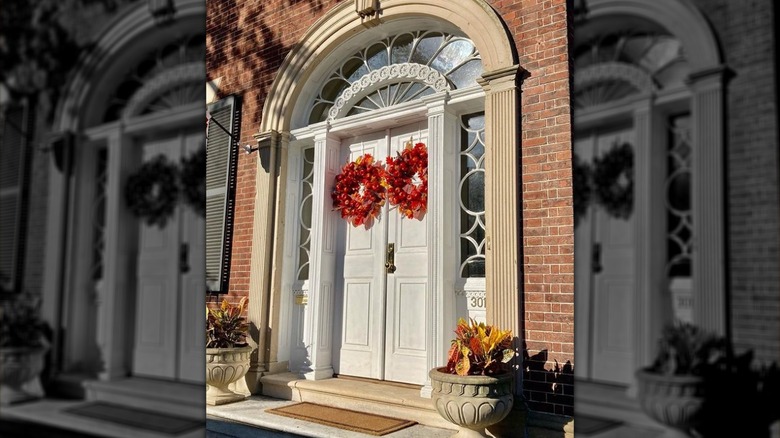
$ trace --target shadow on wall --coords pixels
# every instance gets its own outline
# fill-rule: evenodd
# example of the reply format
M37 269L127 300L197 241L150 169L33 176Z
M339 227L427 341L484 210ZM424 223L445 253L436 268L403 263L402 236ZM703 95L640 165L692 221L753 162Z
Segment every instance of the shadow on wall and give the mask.
M569 407L573 407L574 387L574 378L573 365L567 360L564 364L560 364L556 359L553 366L550 370L545 368L548 362L548 350L544 349L534 355L530 355L528 349L523 347L523 391L526 402L531 410L540 411L549 411L544 405L555 404ZM554 412L560 415L573 416L573 412Z
M250 115L252 124L257 124L261 116L261 109L270 87L274 75L295 43L285 43L283 34L273 30L272 26L261 17L271 14L266 9L270 6L265 2L257 2L253 6L245 5L241 7L242 15L232 20L217 20L207 23L207 80L214 80L213 74L237 77L250 71L255 79L250 82L239 84L229 84L230 93L241 94L244 90L252 92L243 94L247 100L252 93L254 107L258 109L255 113ZM308 12L313 15L320 13L325 7L324 0L290 0L288 5L299 10L288 13L291 18L300 10L308 7ZM238 9L235 2L217 2L207 3L208 15L214 17L235 15ZM230 65L228 69L215 69L216 67ZM240 91L234 87L246 87ZM296 38L287 36L291 41Z
M650 417L668 429L676 430L684 436L703 438L726 436L760 438L769 438L771 424L780 418L780 370L777 364L755 364L752 349L740 354L735 353L726 338L714 335L694 325L685 322L666 326L661 338L657 357L652 365L637 371L638 394L637 398L644 412Z

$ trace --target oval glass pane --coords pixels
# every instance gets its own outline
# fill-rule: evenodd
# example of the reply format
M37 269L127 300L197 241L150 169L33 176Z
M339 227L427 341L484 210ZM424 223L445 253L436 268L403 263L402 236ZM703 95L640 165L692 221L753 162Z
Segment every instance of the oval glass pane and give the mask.
M484 170L477 170L466 177L461 184L461 197L464 207L471 212L480 213L484 211Z

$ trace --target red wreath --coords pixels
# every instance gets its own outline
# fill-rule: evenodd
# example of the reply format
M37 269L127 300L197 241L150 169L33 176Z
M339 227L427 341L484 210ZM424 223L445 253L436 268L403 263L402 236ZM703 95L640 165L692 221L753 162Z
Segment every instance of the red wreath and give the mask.
M412 148L411 143L407 143L406 148L395 157L387 157L386 177L387 198L391 204L397 206L400 214L408 218L422 219L427 210L428 184L428 155L426 145L422 143L416 143Z
M381 164L375 163L372 154L365 154L356 160L345 165L340 174L335 177L335 185L331 195L335 210L340 210L341 216L356 227L363 225L367 230L371 227L378 216L385 201L385 194L386 190L383 184L384 170Z

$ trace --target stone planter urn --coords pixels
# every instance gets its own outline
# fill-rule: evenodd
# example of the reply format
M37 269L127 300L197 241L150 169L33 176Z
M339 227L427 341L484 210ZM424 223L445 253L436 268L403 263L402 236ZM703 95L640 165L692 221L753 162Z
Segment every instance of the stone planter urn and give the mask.
M7 405L41 398L42 394L34 392L42 392L39 377L44 368L44 357L49 348L45 347L5 347L0 349L0 405ZM26 390L29 388L38 388L38 391Z
M447 373L445 367L431 369L429 373L433 389L432 399L438 413L446 420L458 426L459 430L452 437L487 437L485 429L503 420L511 411L514 401L512 389L514 376L510 373L497 376L486 376L476 375L462 376Z
M212 405L220 405L245 399L245 395L236 393L227 388L228 386L242 378L247 374L250 364L250 355L253 349L250 345L245 347L223 348L206 348L206 383L208 384L207 397L207 404Z
M664 375L641 369L635 373L638 384L637 398L643 411L653 419L667 427L667 431L662 437L669 438L685 438L692 437L692 431L698 424L704 400L703 393L703 377L692 375Z

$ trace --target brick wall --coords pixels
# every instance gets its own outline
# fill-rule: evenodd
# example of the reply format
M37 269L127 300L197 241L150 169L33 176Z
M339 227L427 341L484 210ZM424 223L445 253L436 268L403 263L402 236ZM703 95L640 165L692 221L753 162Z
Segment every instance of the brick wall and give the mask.
M778 101L773 1L769 0L734 2L726 0L712 1L698 0L697 4L712 24L723 50L726 65L735 74L728 84L726 99L727 129L726 137L728 226L728 243L729 284L732 339L739 350L753 349L758 361L780 361L780 232L778 172Z
M524 393L531 409L573 416L574 314L574 234L572 200L570 82L568 44L571 30L564 0L493 1L495 9L500 12L515 40L521 66L529 72L522 86L521 112L522 116L522 159L523 246L526 359L524 381Z
M523 249L524 281L526 360L525 393L532 409L572 416L573 402L572 379L574 328L573 230L571 176L571 130L569 96L570 89L568 48L569 30L565 0L498 0L489 2L502 17L514 38L522 67L529 73L522 85L522 157ZM312 0L276 1L249 3L239 8L224 2L209 2L207 14L207 72L209 80L221 78L221 95L243 94L242 144L254 141L252 135L257 133L264 99L285 56L306 30L339 1ZM248 294L251 248L255 163L255 156L240 155L230 294L234 297Z

